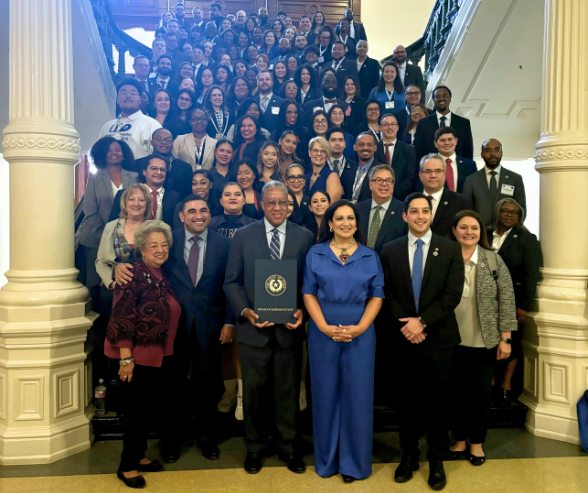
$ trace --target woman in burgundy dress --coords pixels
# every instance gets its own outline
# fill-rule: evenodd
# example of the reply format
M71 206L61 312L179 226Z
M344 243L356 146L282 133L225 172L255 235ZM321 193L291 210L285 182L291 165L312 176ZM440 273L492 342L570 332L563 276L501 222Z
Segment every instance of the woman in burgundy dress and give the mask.
M164 468L158 461L145 458L151 413L150 409L156 401L153 394L159 387L164 371L171 366L175 340L181 313L180 303L161 267L168 258L172 242L172 233L170 227L161 221L144 221L135 232L134 250L141 252L142 259L132 265L132 280L123 284L117 284L114 289L112 313L108 327L104 347L111 371L117 378L125 420L123 450L117 476L130 488L143 488L146 482L139 472L157 472Z

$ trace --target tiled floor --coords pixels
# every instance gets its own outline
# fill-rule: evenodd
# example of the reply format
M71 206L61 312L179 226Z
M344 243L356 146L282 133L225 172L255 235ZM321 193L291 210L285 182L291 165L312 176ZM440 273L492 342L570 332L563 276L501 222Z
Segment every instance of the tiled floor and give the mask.
M218 470L181 471L145 474L148 485L144 491L163 493L203 492L218 493L324 493L337 491L368 492L402 491L408 493L433 491L427 486L428 467L425 462L410 482L400 485L394 483L392 477L395 464L375 464L371 478L348 485L343 484L340 475L325 479L318 477L311 467L304 475L295 475L283 467L266 467L258 475L248 475L242 468ZM566 458L502 459L491 460L481 467L474 467L464 461L445 463L448 480L445 492L474 493L586 493L588 483L588 458L570 457ZM130 492L113 474L89 475L0 479L0 493L63 493L67 492L102 493Z

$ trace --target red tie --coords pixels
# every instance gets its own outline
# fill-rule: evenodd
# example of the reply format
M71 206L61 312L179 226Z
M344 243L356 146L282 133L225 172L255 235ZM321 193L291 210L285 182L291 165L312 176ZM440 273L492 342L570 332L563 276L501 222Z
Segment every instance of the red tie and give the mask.
M158 192L159 191L155 190L153 191L152 192L152 218L155 219L156 219L157 208L158 202Z
M386 143L384 144L385 148L385 162L387 165L391 165L390 154L389 148L395 144L386 144Z
M446 180L447 186L449 190L455 192L454 174L453 171L451 164L452 160L448 158L445 160L446 164Z

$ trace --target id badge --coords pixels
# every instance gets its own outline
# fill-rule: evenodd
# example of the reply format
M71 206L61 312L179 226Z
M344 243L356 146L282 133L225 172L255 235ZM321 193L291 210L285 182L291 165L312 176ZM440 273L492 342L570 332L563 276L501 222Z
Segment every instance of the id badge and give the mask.
M385 109L394 109L394 101L388 101L386 102L385 103Z
M320 56L319 58L318 56L318 63L320 64L324 63L325 59L324 61L324 56Z
M280 108L278 107L273 106L271 109L272 115L279 115Z
M501 193L502 195L506 195L512 197L514 196L515 187L516 186L512 185L503 184L501 188Z

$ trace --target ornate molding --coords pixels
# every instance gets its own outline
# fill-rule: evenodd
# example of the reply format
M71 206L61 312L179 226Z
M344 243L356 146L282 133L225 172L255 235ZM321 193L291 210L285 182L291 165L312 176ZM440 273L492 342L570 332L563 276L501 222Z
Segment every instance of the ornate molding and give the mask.
M62 136L56 137L34 137L12 136L6 136L3 141L2 144L5 150L23 149L34 150L52 150L69 151L77 153L81 151L80 139Z
M534 158L537 163L546 162L554 160L581 159L588 159L588 146L568 147L559 147L546 149L537 149Z

